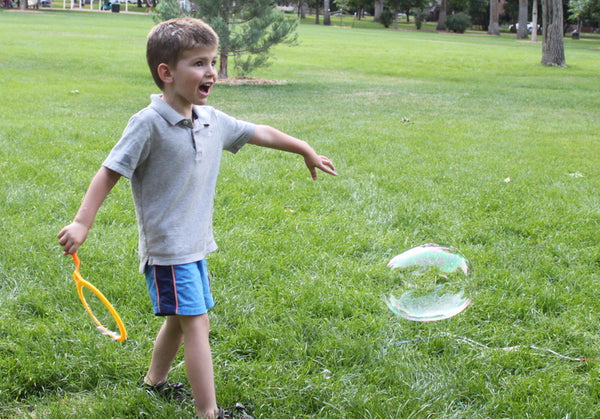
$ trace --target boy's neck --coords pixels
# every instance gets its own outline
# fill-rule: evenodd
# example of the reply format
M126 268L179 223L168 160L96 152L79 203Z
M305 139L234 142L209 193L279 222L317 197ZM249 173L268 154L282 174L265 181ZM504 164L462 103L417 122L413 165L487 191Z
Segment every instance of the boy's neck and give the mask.
M161 99L177 112L185 118L192 119L193 113L193 104L183 105L179 102L174 100L166 91L163 91L163 94L161 95Z

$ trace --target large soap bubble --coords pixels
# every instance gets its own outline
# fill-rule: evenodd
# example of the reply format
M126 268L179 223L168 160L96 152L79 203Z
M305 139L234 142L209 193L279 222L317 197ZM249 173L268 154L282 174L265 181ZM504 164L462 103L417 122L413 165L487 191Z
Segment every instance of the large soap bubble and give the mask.
M395 314L408 320L425 322L447 319L461 313L472 301L464 295L468 282L468 276L471 272L470 264L466 257L456 248L431 243L412 248L392 258L388 264L394 276L398 281L390 293L384 299L387 305Z

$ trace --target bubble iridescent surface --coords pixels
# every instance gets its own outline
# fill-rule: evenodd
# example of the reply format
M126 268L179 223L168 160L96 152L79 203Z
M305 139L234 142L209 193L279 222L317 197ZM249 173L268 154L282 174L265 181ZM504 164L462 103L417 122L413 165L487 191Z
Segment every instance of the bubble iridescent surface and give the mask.
M392 312L405 319L415 321L436 321L450 318L462 312L470 303L472 299L465 297L465 291L471 271L471 267L467 258L457 248L431 243L412 248L392 258L388 264L391 269L395 283L390 293L383 298Z

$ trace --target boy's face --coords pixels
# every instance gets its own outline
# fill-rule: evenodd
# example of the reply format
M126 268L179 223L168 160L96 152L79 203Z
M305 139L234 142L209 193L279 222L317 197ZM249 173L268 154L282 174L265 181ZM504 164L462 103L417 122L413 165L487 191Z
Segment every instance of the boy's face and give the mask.
M216 67L217 53L217 47L199 47L183 51L174 67L169 67L169 76L165 83L165 89L163 93L164 99L173 107L180 112L190 110L192 105L206 105L212 86L216 83L217 77Z

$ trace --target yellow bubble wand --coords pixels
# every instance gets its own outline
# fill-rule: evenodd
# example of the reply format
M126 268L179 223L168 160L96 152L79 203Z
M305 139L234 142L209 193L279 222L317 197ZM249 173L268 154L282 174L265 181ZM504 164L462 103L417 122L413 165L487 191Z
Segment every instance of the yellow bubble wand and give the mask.
M104 334L117 341L124 341L127 337L127 333L124 325L120 317L112 305L102 293L93 285L82 277L80 270L80 265L81 263L77 253L73 253L72 257L76 267L72 275L76 284L78 296L87 312L96 324L98 329ZM94 294L102 302L116 322L119 332L111 331L101 323L93 312L84 295L84 288L86 288Z

